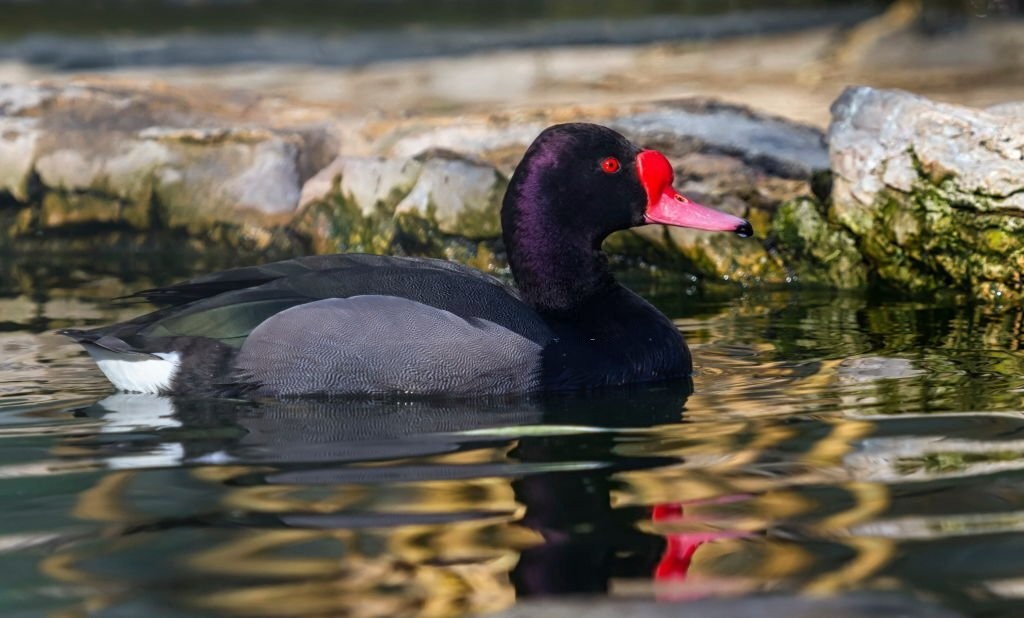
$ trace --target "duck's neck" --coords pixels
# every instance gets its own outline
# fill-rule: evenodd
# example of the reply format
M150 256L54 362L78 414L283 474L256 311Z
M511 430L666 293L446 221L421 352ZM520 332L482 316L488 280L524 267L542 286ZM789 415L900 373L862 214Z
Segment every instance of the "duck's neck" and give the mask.
M518 288L523 298L540 312L556 316L570 316L600 295L617 285L608 267L607 258L600 248L603 236L580 234L578 230L569 231L560 229L555 223L532 218L518 217L513 220L503 221L504 237L509 263Z

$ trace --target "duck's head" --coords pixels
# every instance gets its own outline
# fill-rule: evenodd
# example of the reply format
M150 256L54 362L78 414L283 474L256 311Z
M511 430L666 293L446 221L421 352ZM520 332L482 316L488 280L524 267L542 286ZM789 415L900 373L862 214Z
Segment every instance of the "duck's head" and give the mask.
M656 150L644 150L609 128L593 124L573 123L552 126L541 133L527 151L512 177L501 214L508 242L508 232L553 236L564 242L576 237L593 247L614 231L653 223L713 231L726 231L749 237L753 230L747 220L700 205L673 189L673 168L665 156Z

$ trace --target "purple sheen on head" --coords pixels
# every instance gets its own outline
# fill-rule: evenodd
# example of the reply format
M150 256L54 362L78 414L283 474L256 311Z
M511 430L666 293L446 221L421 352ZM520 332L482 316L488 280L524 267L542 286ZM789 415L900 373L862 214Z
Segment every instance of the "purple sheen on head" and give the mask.
M521 171L521 179L516 197L517 225L517 233L521 240L520 248L536 247L539 243L549 243L550 212L545 208L551 197L550 187L545 187L545 181L550 182L545 175L545 171L557 169L561 157L573 140L573 136L563 133L550 133L535 141L520 164L526 167Z

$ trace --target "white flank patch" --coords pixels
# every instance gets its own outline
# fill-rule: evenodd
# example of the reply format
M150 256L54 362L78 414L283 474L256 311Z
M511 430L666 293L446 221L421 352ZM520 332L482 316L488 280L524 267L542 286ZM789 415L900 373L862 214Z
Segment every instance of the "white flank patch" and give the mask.
M172 380L180 364L180 354L176 352L154 354L157 358L149 358L141 355L121 354L87 344L87 351L97 364L99 368L115 387L122 391L155 394L159 394L170 388Z

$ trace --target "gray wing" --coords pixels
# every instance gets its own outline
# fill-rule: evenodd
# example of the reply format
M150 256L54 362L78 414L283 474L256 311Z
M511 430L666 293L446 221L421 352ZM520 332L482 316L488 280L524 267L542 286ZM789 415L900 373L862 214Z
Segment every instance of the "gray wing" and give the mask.
M80 341L91 341L105 336L119 339L142 351L149 351L147 341L155 338L200 337L238 348L255 327L271 316L288 308L323 299L351 297L368 294L405 297L468 317L481 317L536 339L545 335L546 327L541 319L507 287L494 278L464 266L437 260L361 255L333 255L308 257L261 266L238 269L199 277L175 286L139 293L143 297L168 306L128 321L88 331L64 332Z
M402 394L459 396L529 392L539 388L542 344L488 320L476 317L464 318L454 313L405 298L375 295L320 300L290 308L267 319L254 329L242 346L235 361L236 379L253 387L253 394L269 396Z

